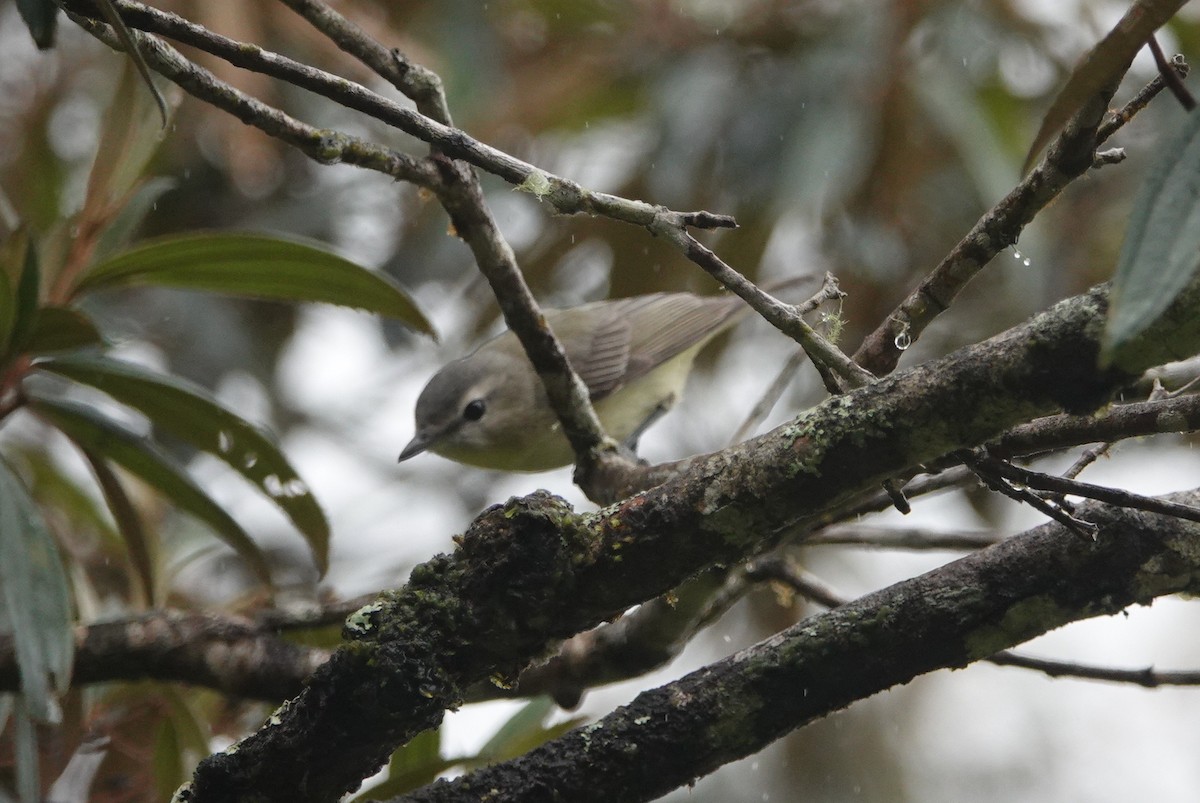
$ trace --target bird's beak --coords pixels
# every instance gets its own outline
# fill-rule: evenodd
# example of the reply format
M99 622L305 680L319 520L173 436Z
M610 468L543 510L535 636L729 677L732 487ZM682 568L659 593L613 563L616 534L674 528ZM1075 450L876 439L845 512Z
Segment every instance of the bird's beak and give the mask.
M399 462L405 461L419 454L424 452L434 443L435 439L430 433L418 432L403 449L399 456Z

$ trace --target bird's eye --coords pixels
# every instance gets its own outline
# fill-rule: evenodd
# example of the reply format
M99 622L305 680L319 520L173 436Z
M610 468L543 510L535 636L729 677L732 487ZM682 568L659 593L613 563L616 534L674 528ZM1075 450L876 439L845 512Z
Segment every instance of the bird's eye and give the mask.
M462 415L465 420L474 421L480 420L486 411L486 403L481 399L474 399L465 405Z

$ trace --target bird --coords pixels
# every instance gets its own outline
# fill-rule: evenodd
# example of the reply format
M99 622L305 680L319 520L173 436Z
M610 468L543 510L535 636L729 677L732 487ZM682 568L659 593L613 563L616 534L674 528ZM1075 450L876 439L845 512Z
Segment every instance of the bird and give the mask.
M571 365L583 381L606 434L632 447L642 432L678 401L698 353L715 337L741 320L751 308L735 295L700 296L689 292L662 292L645 295L597 301L570 308L544 310L545 319L558 338ZM415 434L398 457L403 462L427 451L470 466L516 472L540 472L573 463L573 452L550 405L541 382L514 333L507 329L465 357L452 361L434 374L418 397L415 409ZM813 277L797 277L776 286L791 285Z

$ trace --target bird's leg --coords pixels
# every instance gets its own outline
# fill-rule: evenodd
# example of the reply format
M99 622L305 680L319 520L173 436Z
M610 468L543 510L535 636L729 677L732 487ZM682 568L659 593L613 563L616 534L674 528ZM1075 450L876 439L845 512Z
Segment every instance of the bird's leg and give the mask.
M672 393L657 404L646 418L623 442L623 446L636 453L638 441L643 433L654 423L672 408L676 400Z

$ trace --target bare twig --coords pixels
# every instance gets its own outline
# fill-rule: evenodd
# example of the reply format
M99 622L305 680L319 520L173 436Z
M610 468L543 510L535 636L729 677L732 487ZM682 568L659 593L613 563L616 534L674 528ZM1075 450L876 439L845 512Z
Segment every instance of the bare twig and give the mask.
M764 421L778 402L795 376L806 357L804 349L796 349L785 362L776 377L764 392L759 400L749 413L730 439L730 443L739 443L754 432Z
M366 34L361 28L326 4L315 0L281 0L282 3L301 16L344 51L374 71L415 102L422 115L447 126L452 125L451 115L445 97L440 76L421 65L412 62L396 49L388 49Z
M971 551L989 546L1002 540L1003 536L988 531L968 531L940 532L919 528L877 527L862 525L840 525L828 528L804 540L804 546L821 545L840 545L863 546L882 549Z
M346 163L372 170L425 187L432 187L439 179L431 163L342 132L310 126L236 89L187 59L178 51L154 37L144 34L131 25L131 33L148 65L192 95L231 114L240 120L289 145L321 164ZM114 49L121 49L120 41L108 26L68 10L69 16L86 31ZM121 3L123 14L127 4Z
M1149 104L1166 86L1165 75L1161 73L1140 90L1119 110L1109 116L1100 126L1097 131L1097 145L1101 145ZM1177 54L1170 60L1171 72L1179 79L1185 78L1189 71L1189 66L1183 56Z
M1157 688L1163 686L1200 686L1200 671L1165 671L1147 667L1143 669L1125 669L1091 666L1078 663L1031 657L1005 650L990 657L987 662L1002 666L1013 666L1040 671L1052 677L1069 677L1139 685L1148 688Z
M867 384L874 378L804 321L796 306L784 303L764 291L696 240L685 228L679 214L663 210L649 227L651 231L680 248L684 255L744 300L767 321L800 344L814 363L828 368L836 374L838 384L828 389L837 394Z
M1152 35L1147 43L1156 63L1161 78L1184 109L1190 112L1196 108L1196 101L1184 84L1172 64L1168 63L1162 50L1157 41L1156 37Z
M1052 502L1034 493L1028 488L1009 482L1010 477L1001 470L1004 461L990 460L985 456L968 450L962 450L956 453L956 457L975 472L988 487L1023 504L1027 504L1063 526L1086 541L1095 541L1098 530L1095 524L1076 517L1062 504Z
M1177 517L1182 519L1200 522L1200 509L1131 492L1083 482L1065 477L1056 476L1034 471L992 457L980 457L976 462L989 474L1002 477L1034 489L1098 500L1111 505Z
M992 456L1005 458L1044 452L1088 443L1107 442L1154 434L1196 431L1200 428L1200 395L1183 395L1170 398L1112 406L1097 416L1057 415L1039 418L1015 428L986 446Z
M137 29L158 33L201 48L243 68L256 70L325 96L371 116L434 146L439 153L472 164L509 182L551 206L557 213L598 215L644 227L660 225L659 216L669 211L656 205L589 190L568 179L547 172L477 140L457 129L391 102L354 83L298 63L254 45L227 39L174 15L128 0L113 0L139 43L150 39L136 37ZM404 91L419 99L423 111L441 116L445 111L444 101L430 100L440 89L440 83L425 81L426 73L413 72L414 66L398 53L382 47L321 3L298 2L290 4L343 48L398 83ZM191 73L201 70L172 49L173 56L164 64L160 56L146 59L149 66L179 84L184 90L237 116L241 120L296 146L273 118L281 113L256 100L251 104L226 98L228 88L210 76L200 81ZM306 154L320 162L343 161L363 166L345 146L359 141L340 132L325 131L326 149L300 148ZM109 28L93 19L94 7L81 0L63 0L71 18L115 50L122 47ZM736 228L732 217L702 211L671 213L674 226L705 228ZM395 61L394 69L381 64L382 52ZM399 178L424 183L400 174Z
M765 390L762 396L730 439L730 443L738 443L745 439L764 421L781 397L805 358L805 350L801 349L794 352L785 363L770 386ZM826 273L821 289L807 300L796 305L796 312L801 315L806 314L818 308L824 302L843 298L846 294L840 290L836 279L831 273Z
M1024 227L1072 181L1091 167L1099 137L1099 127L1118 83L1114 82L1075 114L1049 148L1043 160L1003 199L982 216L971 230L949 253L862 343L854 356L855 361L878 376L894 371L902 351L896 340L903 336L909 344L916 341L931 322L951 305L958 294L977 273L1005 248L1016 243Z

